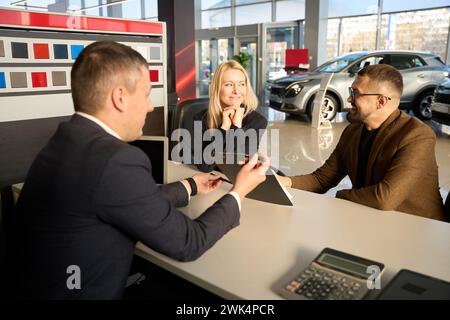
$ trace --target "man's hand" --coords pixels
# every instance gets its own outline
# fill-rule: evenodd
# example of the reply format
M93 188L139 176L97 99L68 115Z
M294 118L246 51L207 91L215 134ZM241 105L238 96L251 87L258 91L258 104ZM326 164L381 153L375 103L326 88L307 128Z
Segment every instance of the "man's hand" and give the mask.
M220 176L217 176L210 173L197 173L192 177L196 183L197 187L197 193L200 194L205 194L217 189L223 182L220 178Z
M224 108L222 112L222 121L221 128L225 130L229 130L232 124L232 120L234 116L236 111L235 107L231 106Z
M233 187L231 191L235 192L240 196L241 200L256 187L266 179L266 175L265 174L268 169L270 165L270 160L266 157L262 158L261 161L258 161L258 154L254 154L252 158L244 165L243 165L236 178L236 182Z
M282 176L275 174L277 179L282 183L284 187L288 187L291 188L292 186L292 182L291 178L286 176Z

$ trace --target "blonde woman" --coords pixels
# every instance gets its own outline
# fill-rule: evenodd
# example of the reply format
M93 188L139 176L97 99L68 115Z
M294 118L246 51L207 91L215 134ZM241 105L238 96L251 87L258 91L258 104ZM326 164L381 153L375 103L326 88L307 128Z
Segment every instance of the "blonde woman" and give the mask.
M222 63L216 70L210 88L210 95L209 108L205 113L197 115L194 119L202 121L202 126L203 132L209 129L219 129L223 136L224 150L226 146L227 136L230 131L236 133L240 130L246 131L250 129L256 130L257 136L256 144L259 144L260 134L267 126L267 119L259 113L255 111L258 105L258 100L251 87L249 77L246 71L237 61L232 60ZM215 165L203 163L197 166L201 171L208 172L213 170ZM259 146L249 146L249 141L246 140L245 151L254 150ZM203 143L203 151L211 142L207 141ZM235 151L237 146L235 145Z

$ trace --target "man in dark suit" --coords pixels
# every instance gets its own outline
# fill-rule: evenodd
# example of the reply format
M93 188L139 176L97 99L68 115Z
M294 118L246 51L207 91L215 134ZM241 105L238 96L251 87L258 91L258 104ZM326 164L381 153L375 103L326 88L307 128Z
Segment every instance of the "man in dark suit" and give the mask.
M351 189L340 190L336 193L336 197L383 210L394 210L443 221L443 207L438 184L438 170L435 155L436 136L430 128L419 120L403 113L398 109L403 90L403 79L399 71L390 65L380 64L366 67L359 71L349 91L348 101L352 106L349 116L352 123L345 128L335 149L323 166L310 174L290 177L280 177L285 186L323 194L338 184L347 174L353 185Z
M157 251L178 260L187 261L197 259L228 231L239 224L241 199L264 179L268 163L260 163L254 158L243 167L231 192L220 199L195 220L191 220L174 207L188 205L190 195L206 193L217 188L221 183L217 176L200 173L186 180L158 187L151 175L151 163L143 152L127 143L141 136L147 112L154 110L150 100L151 85L149 81L147 62L139 53L124 45L107 41L88 45L74 63L71 73L72 95L76 112L69 122L61 124L57 131L32 164L17 204L15 227L15 272L19 273L18 293L20 297L47 299L114 299L122 296L132 260L135 244L140 241Z

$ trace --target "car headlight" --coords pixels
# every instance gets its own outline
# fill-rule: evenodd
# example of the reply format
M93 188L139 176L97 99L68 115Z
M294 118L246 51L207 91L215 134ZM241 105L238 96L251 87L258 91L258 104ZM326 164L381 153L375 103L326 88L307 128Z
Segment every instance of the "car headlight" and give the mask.
M290 86L286 89L286 97L294 97L298 95L301 91L304 88L298 83L296 83Z

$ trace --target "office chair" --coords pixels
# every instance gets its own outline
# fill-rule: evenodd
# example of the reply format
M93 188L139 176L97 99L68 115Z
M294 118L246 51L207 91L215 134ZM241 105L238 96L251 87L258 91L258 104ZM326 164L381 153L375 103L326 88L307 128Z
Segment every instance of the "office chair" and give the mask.
M207 110L209 102L209 98L200 98L187 100L177 104L174 111L172 122L172 130L175 130L179 128L185 128L189 129L190 126L193 122L194 117L200 112Z
M173 130L172 126L173 122L173 118L175 110L177 104L179 99L177 93L175 92L170 92L172 93L168 93L168 131L169 137Z
M12 225L13 213L15 205L13 190L11 185L7 185L0 181L0 290L0 298L3 298L9 295L13 291L14 285L14 277L10 277L15 273L10 263L12 256L12 231L11 229Z
M205 112L208 108L209 102L209 98L200 98L194 99L186 100L176 105L173 116L172 121L172 131L169 136L170 137L172 136L172 132L180 128L187 129L190 133L192 138L194 135L194 120L195 116L201 112ZM179 142L173 141L170 138L170 151Z
M450 223L450 192L449 192L444 203L444 217L445 221Z

